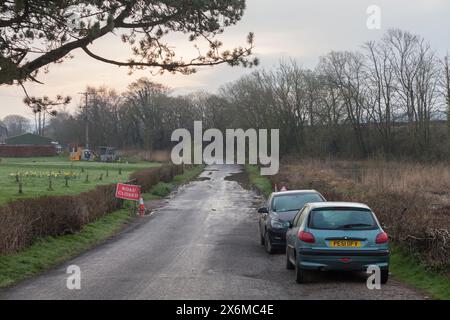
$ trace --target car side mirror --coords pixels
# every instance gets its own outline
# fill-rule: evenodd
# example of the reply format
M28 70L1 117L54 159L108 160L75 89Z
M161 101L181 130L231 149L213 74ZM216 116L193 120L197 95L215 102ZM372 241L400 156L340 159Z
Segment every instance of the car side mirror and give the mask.
M289 222L289 227L287 228L292 229L293 227L293 222Z
M265 212L265 214L269 213L268 209L267 207L263 207L259 209L258 212L259 213L264 214Z

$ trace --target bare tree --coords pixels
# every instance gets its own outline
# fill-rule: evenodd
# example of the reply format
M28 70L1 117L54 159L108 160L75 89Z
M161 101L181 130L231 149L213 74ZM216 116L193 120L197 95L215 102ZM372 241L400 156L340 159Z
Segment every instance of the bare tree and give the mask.
M339 90L333 83L330 77L326 72L326 68L323 63L319 63L319 65L315 71L318 83L320 87L317 93L317 101L314 105L314 109L316 113L316 118L318 122L322 127L324 132L321 138L325 143L319 143L315 146L324 146L322 152L326 153L337 154L342 146L338 143L338 138L340 134L339 129L340 125L345 121L346 115L344 102Z
M90 100L90 117L95 125L92 129L93 139L98 144L109 143L116 146L161 149L170 147L170 134L174 129L182 127L192 130L194 120L203 120L206 128L269 128L280 129L280 150L285 154L316 156L365 157L376 155L381 151L383 156L443 159L447 155L440 139L440 124L432 120L442 120L443 106L449 111L450 89L450 74L448 57L444 62L444 67L426 41L419 37L403 31L391 29L381 41L366 43L362 51L354 52L332 52L322 58L314 70L303 69L295 60L281 61L276 68L258 70L222 87L217 94L199 93L174 97L170 89L146 79L141 79L130 86L127 92L111 94L109 89L92 89L93 96ZM52 123L61 130L72 130L75 134L64 134L65 139L80 137L84 120L81 113L70 116L53 118Z
M406 106L405 111L407 121L409 125L412 148L421 152L425 150L429 147L430 132L430 122L439 105L438 99L439 99L438 89L440 74L438 59L428 43L421 37L399 30L389 30L383 41L389 49L390 62L394 70L396 85L396 92L399 96L400 104Z
M446 99L447 109L447 118L448 138L449 152L450 150L450 72L449 59L449 55L447 55L444 60L444 94Z
M11 136L15 136L20 135L27 132L30 128L30 120L20 115L8 115L3 119L3 123L4 123L8 131L8 135Z
M364 135L364 128L366 120L366 115L364 107L365 100L364 83L363 84L364 76L364 56L358 53L346 52L332 52L321 59L322 68L326 73L332 84L338 89L343 101L346 111L347 120L353 128L355 134L355 138L359 147L362 156L367 156L368 151Z
M370 92L367 96L369 121L374 123L381 138L384 152L385 154L389 154L393 147L393 128L395 120L395 86L393 68L389 54L390 54L388 46L383 42L379 43L369 42L364 47L367 52L367 66L366 71L368 84Z
M58 95L54 100L46 96L42 97L28 97L24 99L24 103L31 109L35 117L35 124L36 134L44 136L45 132L46 124L46 117L47 115L51 117L55 116L57 113L56 107L66 105L70 103L71 99L70 97L64 97Z

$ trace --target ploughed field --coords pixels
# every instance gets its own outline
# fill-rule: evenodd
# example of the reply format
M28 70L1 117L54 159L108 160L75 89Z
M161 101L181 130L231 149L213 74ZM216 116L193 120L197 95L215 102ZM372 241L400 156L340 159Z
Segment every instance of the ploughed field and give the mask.
M23 198L31 198L46 195L72 195L91 190L100 185L107 185L127 181L131 173L141 169L159 166L159 164L146 162L124 163L77 162L70 162L66 156L59 156L57 157L13 158L2 158L0 162L0 205L12 201ZM20 185L22 185L22 193L19 193Z

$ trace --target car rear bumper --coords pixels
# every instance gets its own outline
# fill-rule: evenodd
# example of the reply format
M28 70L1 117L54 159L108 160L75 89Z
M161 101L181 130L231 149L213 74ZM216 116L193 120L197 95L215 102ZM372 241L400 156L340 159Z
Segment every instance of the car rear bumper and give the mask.
M339 250L339 253L334 250L323 250L301 249L299 252L299 265L302 269L317 270L337 270L360 271L365 271L370 266L377 266L381 269L388 269L389 265L389 258L390 254L389 250Z

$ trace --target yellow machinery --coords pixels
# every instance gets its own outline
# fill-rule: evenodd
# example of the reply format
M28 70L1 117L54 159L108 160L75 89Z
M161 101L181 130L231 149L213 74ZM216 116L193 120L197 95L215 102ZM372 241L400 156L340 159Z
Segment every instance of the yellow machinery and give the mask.
M81 159L82 151L80 147L76 146L70 146L70 161L81 161Z
M73 161L90 161L94 159L94 155L92 151L89 150L79 146L72 145L71 147L70 145L70 160Z

